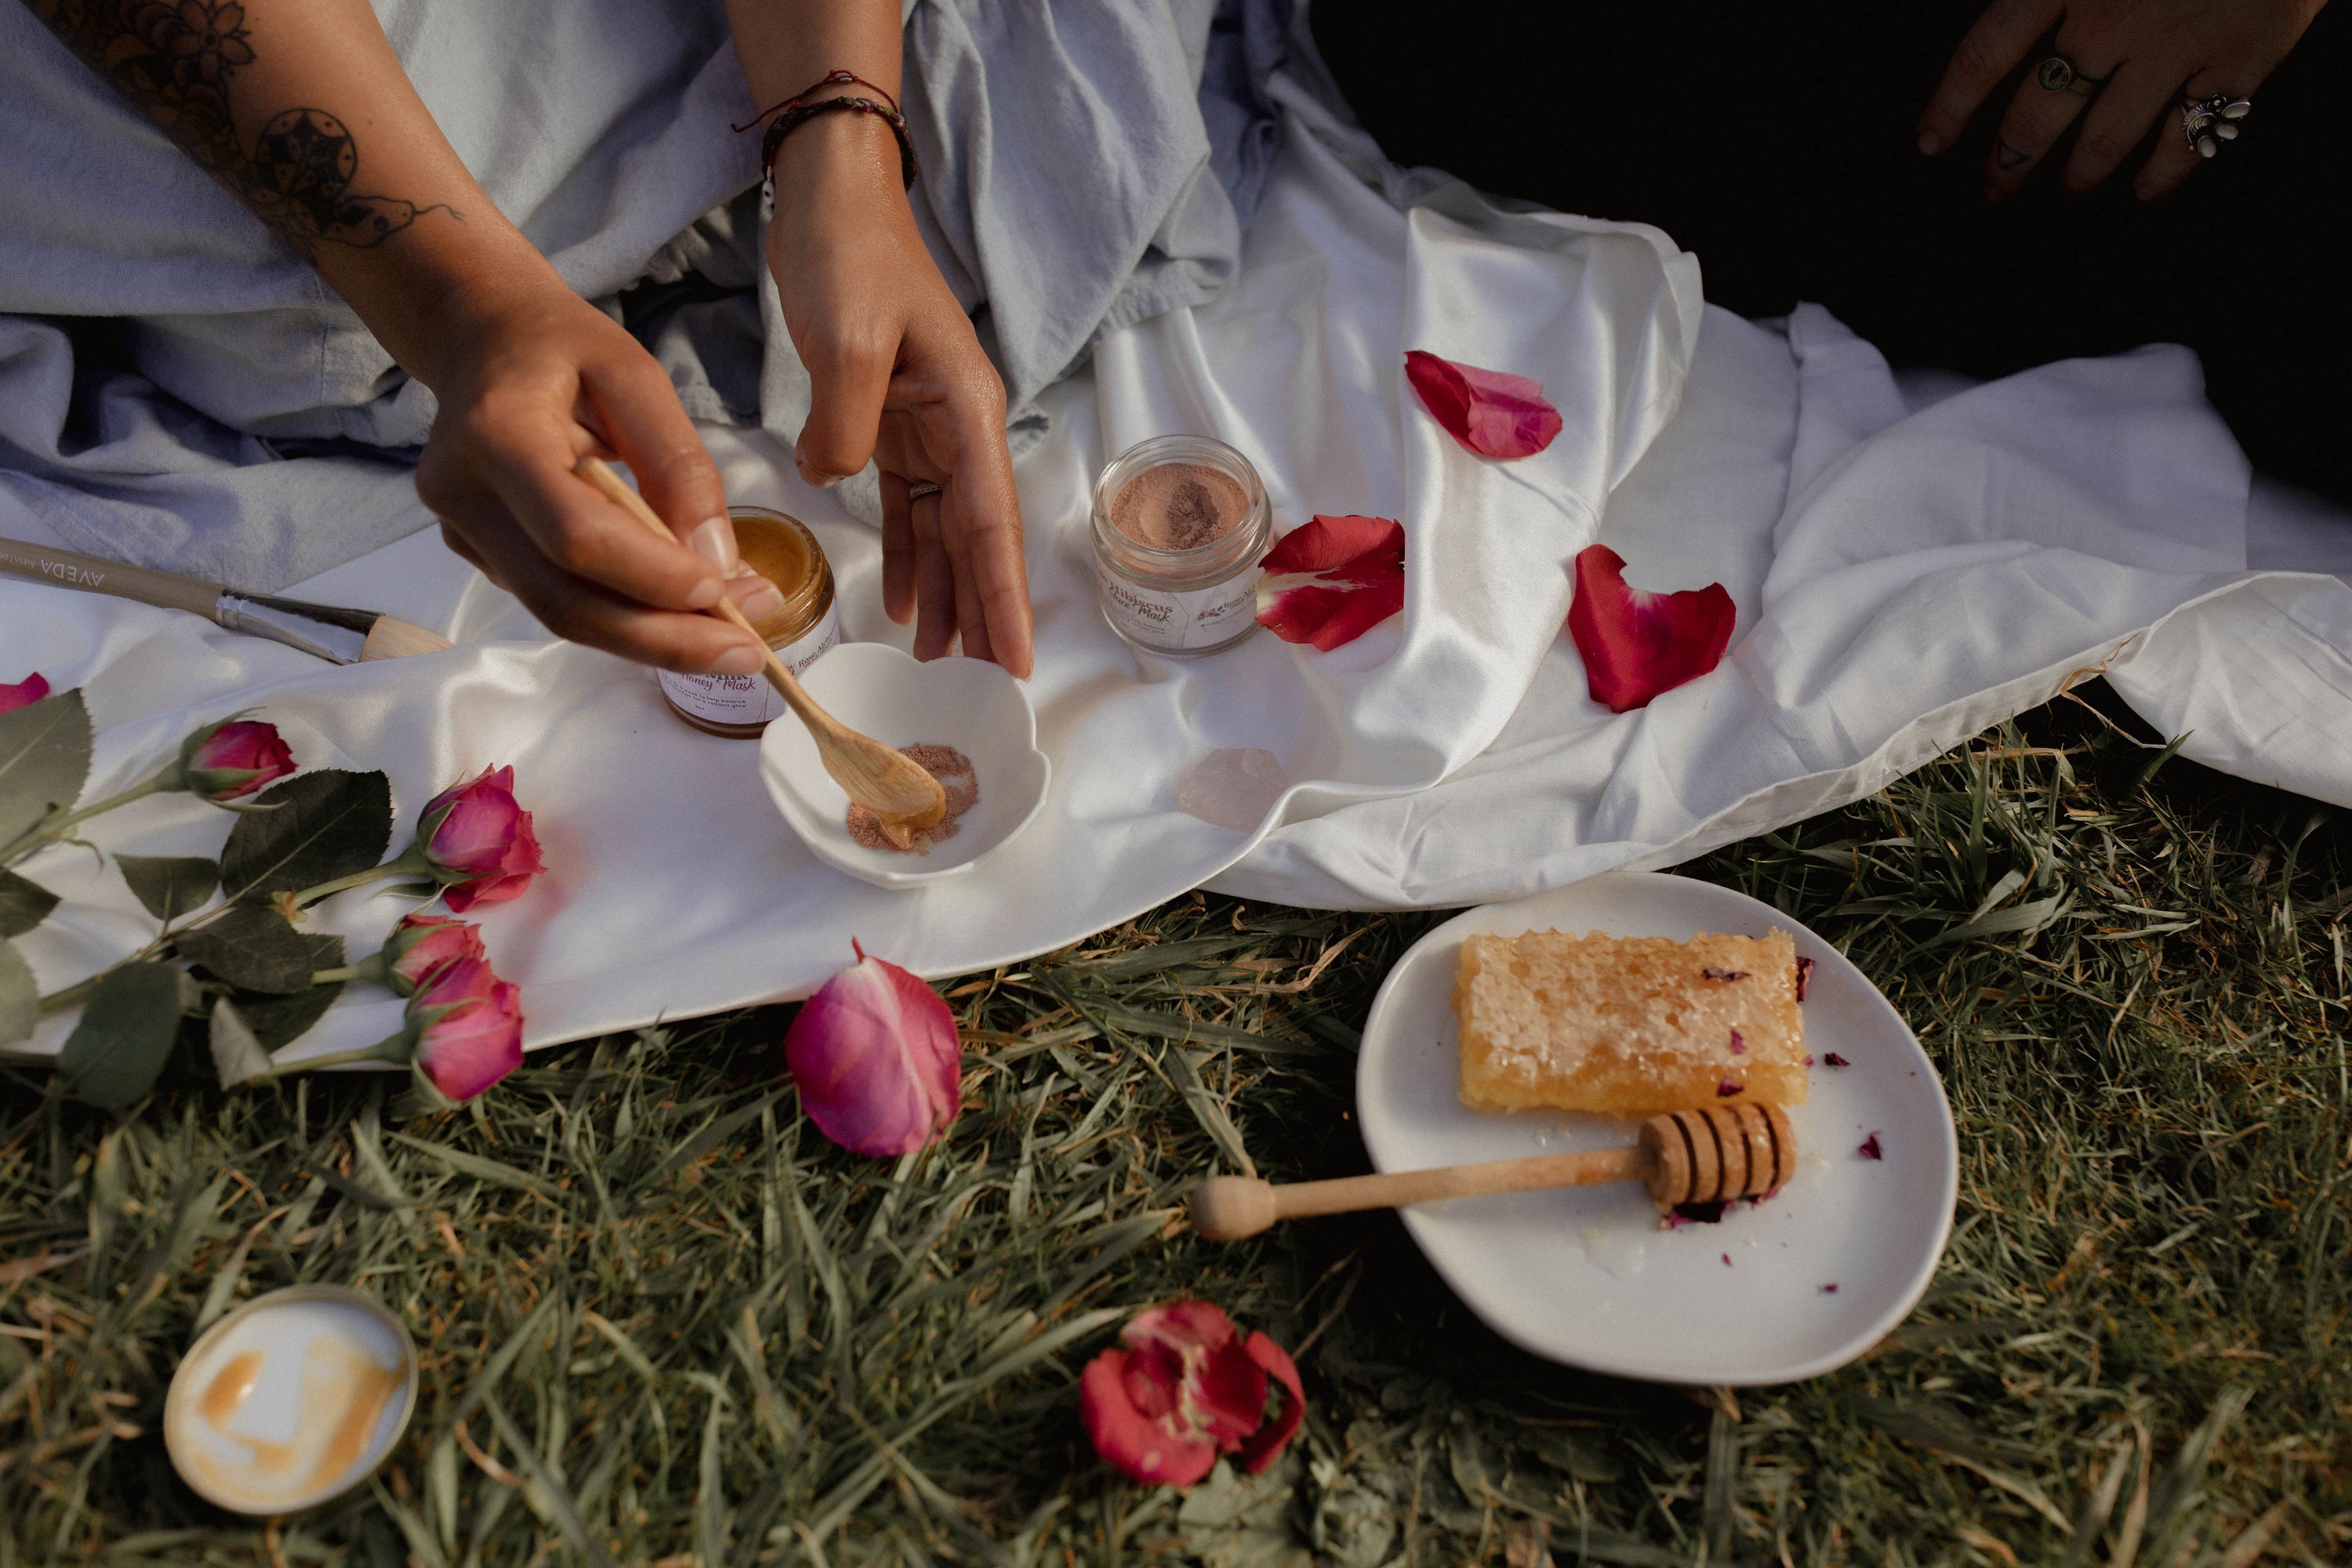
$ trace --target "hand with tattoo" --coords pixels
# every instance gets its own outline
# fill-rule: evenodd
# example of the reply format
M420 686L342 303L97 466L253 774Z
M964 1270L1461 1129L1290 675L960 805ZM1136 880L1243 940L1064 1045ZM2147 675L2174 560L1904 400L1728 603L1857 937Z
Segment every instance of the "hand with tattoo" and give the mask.
M2105 181L2155 127L2155 148L2136 176L2133 190L2144 200L2177 190L2202 161L2179 131L2180 101L2222 92L2247 98L2293 49L2326 0L1993 0L1955 52L1920 121L1918 145L1929 156L1952 146L1991 92L2021 64L2053 55L2069 62L2075 82L2053 72L2053 86L2028 76L2007 105L1985 172L1986 199L1999 203L2013 196L2078 120L2082 122L2061 177L2068 190L2087 191Z

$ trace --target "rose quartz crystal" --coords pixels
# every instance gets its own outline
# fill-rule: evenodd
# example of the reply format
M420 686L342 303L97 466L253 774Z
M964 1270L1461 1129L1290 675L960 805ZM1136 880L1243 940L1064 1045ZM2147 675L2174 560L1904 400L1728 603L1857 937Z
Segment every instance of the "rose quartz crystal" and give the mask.
M1291 783L1276 755L1258 747L1213 751L1180 781L1175 796L1181 809L1204 822L1238 832L1254 832Z

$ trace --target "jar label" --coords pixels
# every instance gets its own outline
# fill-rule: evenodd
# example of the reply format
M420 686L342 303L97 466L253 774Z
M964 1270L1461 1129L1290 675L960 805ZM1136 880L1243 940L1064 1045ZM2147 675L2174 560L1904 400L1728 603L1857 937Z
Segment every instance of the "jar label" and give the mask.
M679 709L708 722L735 725L762 724L784 715L784 702L762 673L742 677L660 671L657 678L662 689ZM841 640L837 605L828 605L818 625L801 637L776 650L779 658L796 677Z
M1134 642L1155 648L1173 650L1213 647L1236 637L1255 616L1258 567L1254 563L1219 584L1195 590L1177 591L1139 585L1114 573L1097 555L1095 563L1103 609L1115 628Z

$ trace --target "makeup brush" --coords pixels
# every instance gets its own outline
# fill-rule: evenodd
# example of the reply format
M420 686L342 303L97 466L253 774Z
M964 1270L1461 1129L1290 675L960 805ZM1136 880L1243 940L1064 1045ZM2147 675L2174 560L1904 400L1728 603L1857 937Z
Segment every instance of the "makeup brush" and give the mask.
M339 665L441 651L453 646L448 640L425 628L379 612L318 605L273 595L247 595L196 579L6 539L0 539L0 569L73 588L194 613L227 629L268 638Z
M911 835L937 824L945 812L945 794L939 781L898 750L846 726L816 703L772 649L767 649L764 667L765 678L808 728L825 770L853 801L873 812L894 840L911 844ZM653 532L667 540L676 537L646 502L600 459L589 455L574 464L574 473ZM710 613L730 620L756 637L758 634L732 600L723 596Z
M1195 1230L1210 1240L1234 1240L1257 1234L1280 1220L1486 1195L1636 1179L1643 1182L1661 1214L1680 1205L1762 1196L1786 1184L1795 1172L1798 1145L1786 1114L1778 1105L1746 1101L1653 1117L1643 1125L1636 1144L1615 1148L1290 1184L1237 1176L1210 1177L1192 1191L1187 1207Z

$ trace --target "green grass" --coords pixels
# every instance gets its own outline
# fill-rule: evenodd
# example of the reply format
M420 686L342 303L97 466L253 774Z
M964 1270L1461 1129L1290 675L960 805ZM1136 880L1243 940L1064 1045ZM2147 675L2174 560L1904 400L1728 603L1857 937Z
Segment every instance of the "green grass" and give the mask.
M464 1111L429 1111L390 1079L320 1079L247 1094L177 1082L121 1123L46 1098L35 1076L0 1086L0 1563L1436 1563L2244 1564L2352 1558L2352 1085L2346 1050L2352 833L2307 802L2216 780L2066 702L1971 743L1874 798L1685 868L1770 900L1843 946L1908 1017L1944 1074L1964 1139L1955 1240L1919 1312L1863 1362L1810 1384L1727 1395L1602 1380L1532 1360L1495 1340L1438 1283L1391 1215L1336 1218L1220 1249L1172 1223L1189 1182L1244 1162L1286 1179L1362 1169L1350 1114L1355 1031L1389 963L1442 915L1334 916L1190 896L1070 952L947 986L967 1032L966 1110L944 1147L895 1164L845 1156L806 1128L780 1077L782 1008L560 1048ZM339 1504L268 1530L206 1510L173 1479L157 1431L164 1384L196 1324L238 1299L298 1279L360 1284L405 1315L426 1354L423 1400L410 1435L376 1482ZM1076 1415L1075 1372L1130 1310L1177 1294L1205 1296L1300 1352L1312 1412L1292 1457L1255 1483L1220 1474L1188 1496L1128 1487L1092 1458Z

